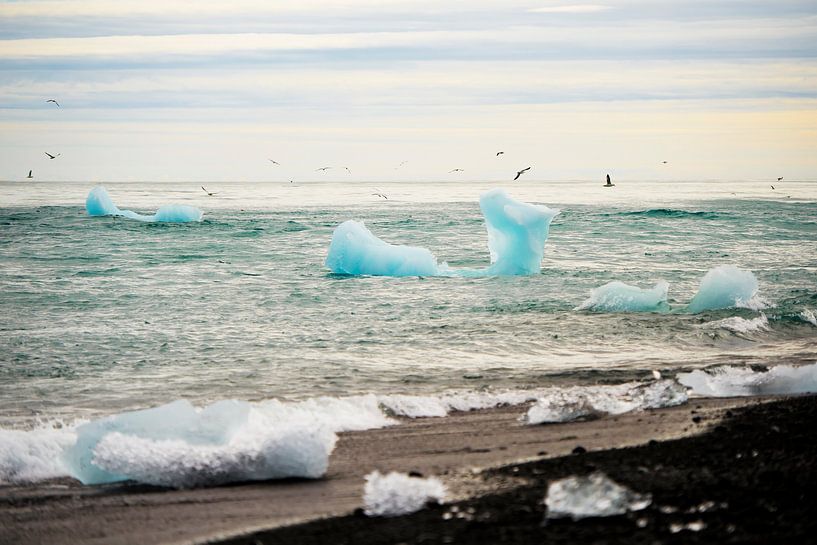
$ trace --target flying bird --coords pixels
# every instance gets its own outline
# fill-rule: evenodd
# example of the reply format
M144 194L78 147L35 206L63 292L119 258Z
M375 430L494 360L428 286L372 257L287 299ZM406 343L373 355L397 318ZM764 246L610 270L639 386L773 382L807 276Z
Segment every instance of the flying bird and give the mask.
M348 173L349 174L351 175L352 174L351 171L348 167L344 167L345 169Z
M662 164L668 164L668 161L664 160L663 162L662 160Z
M59 103L54 99L49 99L45 101L48 103L50 102L53 103L57 105L57 107L61 107Z
M513 180L517 180L522 174L531 169L531 167L529 166L517 172L516 175Z
M61 155L61 153L59 153L55 155L53 155L47 152L43 152L50 158L48 159L52 159L52 160Z
M322 167L315 170L317 171L325 171L332 168L331 166L326 166L328 167Z
M276 165L279 165L280 167L280 163L272 159L268 159L270 162Z
M450 169L449 173L457 172L461 172L465 170L460 168L456 168L451 170Z
M777 181L782 181L783 179L783 177L777 177Z
M27 177L28 179L32 179L33 177L33 172L34 171L30 170Z
M209 196L213 196L218 194L217 193L208 191L207 189L202 186L201 185L201 189Z
M772 190L775 190L775 187L772 185L770 186Z
M408 161L401 161L399 165L395 168L398 169L405 165Z
M388 200L388 198L386 194L380 189L378 188L374 188L376 192L374 193L372 193L372 195L380 197L384 199Z
M504 154L506 152L502 151L498 151L496 154L497 157Z

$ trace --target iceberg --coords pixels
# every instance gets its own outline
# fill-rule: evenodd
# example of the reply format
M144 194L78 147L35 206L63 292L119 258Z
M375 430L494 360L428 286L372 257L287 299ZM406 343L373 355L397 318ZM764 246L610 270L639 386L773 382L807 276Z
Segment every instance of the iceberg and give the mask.
M483 194L480 198L480 206L486 222L491 265L484 269L451 269L444 263L440 263L430 251L424 248L389 244L371 233L362 222L350 220L339 225L334 231L325 264L334 273L352 275L399 276L470 276L531 275L539 272L551 221L560 210L516 201L503 190L495 189Z
M375 471L365 476L366 483L364 489L364 513L369 516L398 516L413 513L421 509L430 501L443 502L446 495L446 489L442 482L435 478L425 478L413 477L403 473L392 472L386 475Z
M600 517L620 515L632 511L643 510L653 502L650 494L639 494L615 482L601 472L595 472L585 476L573 476L550 482L544 503L547 507L547 519L569 517L575 520L591 517Z
M590 297L573 310L591 310L613 312L650 312L665 311L669 309L667 298L669 284L665 281L660 281L652 288L644 289L618 281L614 281L592 290Z
M745 307L754 308L758 306L755 299L758 289L758 280L751 271L744 270L732 265L724 265L712 269L706 273L702 280L698 291L686 309L690 312L698 313L708 310L713 310L737 307Z
M124 413L86 423L76 428L76 443L63 451L62 459L70 474L85 484L103 484L131 479L149 484L182 488L249 480L262 480L289 477L317 478L324 474L337 437L330 427L308 418L295 419L276 426L255 416L249 403L232 400L220 401L199 410L187 401L180 400L156 408Z
M400 277L405 276L436 276L440 274L440 267L434 255L428 250L423 248L390 244L378 238L367 229L363 222L348 220L337 227L334 232L325 264L333 273L352 275L368 275Z
M107 191L103 186L98 185L90 191L86 200L86 210L89 216L119 216L145 222L172 222L177 223L201 221L204 213L197 208L187 205L165 205L159 208L154 215L142 215L130 210L121 210L114 204Z

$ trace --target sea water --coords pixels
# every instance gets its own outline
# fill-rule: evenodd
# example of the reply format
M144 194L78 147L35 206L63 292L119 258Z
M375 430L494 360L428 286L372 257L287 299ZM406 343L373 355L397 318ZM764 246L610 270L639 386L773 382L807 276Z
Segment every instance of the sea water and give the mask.
M168 202L202 209L203 221L190 223L147 223L120 217L88 217L84 200L95 183L1 182L0 219L0 430L11 433L61 421L65 426L185 400L200 408L225 399L262 404L315 401L367 395L390 396L416 411L446 412L437 395L454 391L473 398L462 406L475 407L494 392L640 381L656 368L666 376L705 367L813 363L817 357L817 184L792 181L772 192L764 182L620 183L612 190L594 182L474 182L462 183L224 183L211 198L194 183L104 183L119 207L148 214ZM516 200L562 210L552 221L539 274L518 276L454 277L388 277L333 274L324 264L335 227L347 220L365 221L366 227L387 243L425 248L451 268L482 269L491 266L486 226L478 203L481 194L499 186ZM696 312L686 311L708 271L728 264L756 276L758 304ZM669 311L621 312L614 308L580 310L594 291L612 281L647 289L666 281ZM51 435L45 443L13 435L34 450L57 451L76 438ZM388 201L372 195L375 184L389 196Z

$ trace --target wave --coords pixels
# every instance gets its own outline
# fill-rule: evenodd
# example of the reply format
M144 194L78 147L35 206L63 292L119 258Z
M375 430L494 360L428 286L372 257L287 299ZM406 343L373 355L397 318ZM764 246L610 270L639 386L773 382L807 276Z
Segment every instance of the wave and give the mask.
M690 389L693 394L709 397L724 397L762 395L776 395L813 393L817 392L817 363L800 366L779 365L766 370L758 371L748 367L722 366L705 370L697 370L677 375L679 382Z
M677 209L663 208L657 208L655 209L649 209L645 210L620 212L606 215L637 217L664 218L682 218L705 219L715 219L723 217L725 214L716 212L706 211L689 211Z
M712 330L723 329L734 333L745 334L760 331L766 331L770 330L768 318L762 313L758 318L748 319L736 316L702 324L697 327L707 330Z

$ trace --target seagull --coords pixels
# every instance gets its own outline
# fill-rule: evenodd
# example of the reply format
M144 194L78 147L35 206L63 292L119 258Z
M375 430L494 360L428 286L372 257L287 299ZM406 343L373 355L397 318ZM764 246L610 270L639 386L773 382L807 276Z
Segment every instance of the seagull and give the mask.
M531 167L529 166L517 172L516 175L513 180L517 180L522 174L531 169Z
M461 172L465 170L460 168L456 168L451 170L450 169L449 173L457 172Z
M770 186L772 190L775 190L775 187L772 185Z
M33 172L34 171L30 170L27 177L28 179L32 179L33 177Z
M668 164L668 161L664 160L663 162L662 160L662 164Z
M279 165L280 167L280 163L274 160L270 159L268 159L270 162L276 165Z
M345 169L348 173L349 174L351 175L352 174L351 171L348 167L344 167Z
M326 166L328 167L322 167L315 170L317 171L325 171L332 168L331 166Z
M384 199L388 200L388 198L382 190L376 187L377 188L374 188L376 192L374 193L372 193L372 195L384 198Z
M496 154L497 157L504 154L506 152L502 151L498 151Z
M607 174L606 177L606 184L602 187L611 187L615 185L616 184L612 184L611 179L609 174Z
M201 189L209 196L213 196L218 194L217 193L211 192L207 190L207 189L202 186L201 185Z
M57 105L57 107L60 107L60 104L54 99L49 99L45 101L48 103L50 102L53 103Z
M401 161L400 164L394 169L398 169L404 166L408 161Z
M783 180L783 177L777 177L777 180L778 182Z
M61 155L61 153L56 154L58 155L53 155L47 152L43 152L50 158L48 159L52 159L52 160Z

